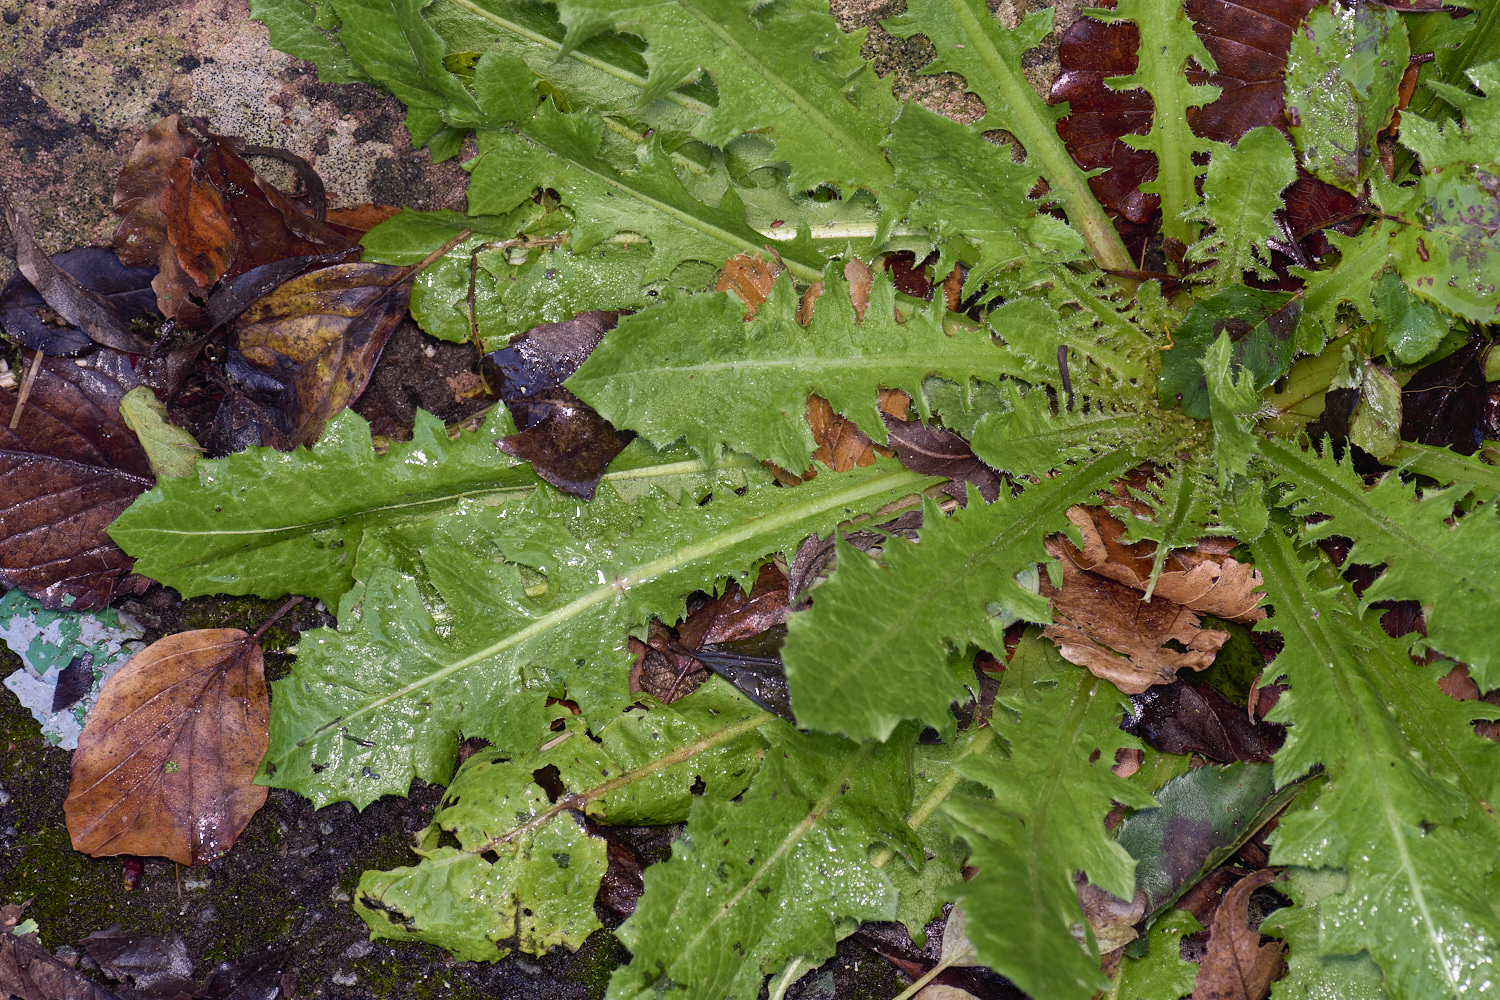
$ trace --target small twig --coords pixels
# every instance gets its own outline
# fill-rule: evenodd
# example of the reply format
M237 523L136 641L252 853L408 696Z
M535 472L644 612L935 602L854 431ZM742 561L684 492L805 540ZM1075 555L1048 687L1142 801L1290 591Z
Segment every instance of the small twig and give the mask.
M299 595L291 598L285 603L269 618L258 628L251 638L251 642L258 642L268 629L294 606L303 601L304 597Z
M42 349L37 349L32 362L20 388L16 403L9 424L10 430L16 430L21 420L23 409L30 395L44 355Z

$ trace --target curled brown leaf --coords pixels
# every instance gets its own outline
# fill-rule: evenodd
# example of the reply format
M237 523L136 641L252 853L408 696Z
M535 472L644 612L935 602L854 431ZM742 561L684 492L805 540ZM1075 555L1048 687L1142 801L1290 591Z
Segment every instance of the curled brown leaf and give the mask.
M1263 1000L1269 993L1271 984L1283 973L1286 945L1282 942L1260 943L1261 934L1249 927L1248 909L1250 894L1280 877L1276 871L1262 870L1240 880L1226 893L1215 914L1210 930L1210 935L1195 983L1192 1000Z
M71 784L64 808L74 849L96 856L127 854L166 857L183 864L200 864L225 854L267 797L268 789L253 782L268 743L269 700L262 653L256 638L238 629L204 629L170 635L134 655L104 686L73 755Z
M1057 535L1047 541L1048 551L1061 561L1064 582L1060 589L1053 587L1044 573L1040 592L1051 599L1053 623L1044 629L1044 635L1056 642L1066 659L1111 682L1125 694L1138 694L1153 685L1175 682L1179 669L1203 670L1211 664L1218 651L1229 638L1228 632L1201 628L1198 615L1184 606L1160 599L1144 602L1139 591L1102 576L1084 571L1063 551L1064 542ZM1175 641L1179 649L1166 645Z

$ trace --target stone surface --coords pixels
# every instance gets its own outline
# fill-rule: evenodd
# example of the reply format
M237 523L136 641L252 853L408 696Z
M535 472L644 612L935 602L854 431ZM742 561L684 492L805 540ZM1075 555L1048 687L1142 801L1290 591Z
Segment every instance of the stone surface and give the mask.
M426 152L413 150L403 125L404 109L394 97L369 86L320 84L312 65L271 50L265 26L249 19L247 0L0 0L0 185L31 213L40 242L50 251L108 242L116 222L110 208L114 177L139 135L161 118L174 113L202 117L217 133L242 136L251 144L281 146L309 159L322 175L334 207L373 202L426 209L463 207L467 177L455 159L435 166ZM253 165L274 182L291 187L291 173L277 161L261 158ZM0 284L14 272L13 247L7 234L0 234Z

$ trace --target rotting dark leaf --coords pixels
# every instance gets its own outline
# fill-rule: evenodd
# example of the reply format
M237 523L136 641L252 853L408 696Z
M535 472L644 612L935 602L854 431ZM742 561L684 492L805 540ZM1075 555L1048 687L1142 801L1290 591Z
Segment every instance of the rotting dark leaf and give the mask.
M149 349L147 342L132 330L115 303L101 294L86 287L45 253L35 240L29 218L24 210L10 201L4 192L0 190L0 211L15 240L17 267L44 301L68 323L79 329L96 343L133 353L143 353Z
M949 477L950 482L944 489L962 504L967 502L966 485L974 485L987 504L995 501L1005 484L999 473L981 461L962 437L937 425L918 420L900 420L884 414L889 445L902 465L915 472Z
M97 609L121 593L140 593L150 581L129 575L133 561L107 536L106 527L154 481L147 456L119 414L119 400L140 382L125 354L102 348L84 360L45 359L16 429L0 428L0 583L21 589L50 608ZM0 424L7 424L17 401L12 393L0 391Z
M93 683L94 656L91 652L73 658L58 676L51 707L54 713L68 709L87 695Z
M272 414L288 448L309 445L319 438L326 422L361 394L388 339L406 315L412 284L418 273L468 235L467 229L419 264L403 267L371 263L349 263L323 268L288 281L244 310L232 326L236 349L243 355L247 368L243 378L260 384L270 396L272 383L281 386Z
M806 538L795 554L788 572L788 599L794 607L799 606L808 590L830 571L835 555L835 534L831 532L826 539L816 535ZM842 532L843 538L857 549L867 553L882 546L889 535L898 535L915 542L922 523L922 510L910 510L892 520L878 526L876 531Z
M1489 388L1485 381L1484 358L1490 347L1489 339L1481 336L1474 339L1454 353L1419 370L1404 386L1401 397L1402 413L1401 436L1403 440L1441 447L1449 446L1462 455L1473 455L1483 441Z
M167 636L131 657L105 684L81 736L71 764L72 778L64 809L74 849L97 857L123 854L164 856L185 865L201 864L225 854L265 800L269 789L253 781L268 744L269 697L259 639L237 629L203 629Z
M208 980L197 995L205 1000L276 1000L293 997L297 978L293 960L293 948L288 945L270 947L219 963L210 974Z
M1174 684L1154 687L1132 696L1133 711L1126 715L1121 728L1158 750L1178 754L1198 753L1219 763L1238 761L1267 762L1285 739L1285 728L1274 723L1251 720L1244 705L1234 704L1213 687L1183 678Z
M780 651L785 642L786 630L784 625L776 625L756 635L741 639L702 645L692 655L726 680L759 707L790 721L795 721Z
M51 258L52 262L72 277L86 290L100 295L114 306L119 317L127 323L138 317L157 316L156 299L151 283L156 273L155 267L131 268L121 263L113 250L103 247L81 247L64 251ZM48 322L50 306L23 274L16 273L0 293L0 327L30 350L40 350L49 356L72 356L92 346L94 341L78 327L54 325Z
M137 1000L167 1000L195 994L194 964L188 953L186 942L180 933L174 932L169 935L146 934L124 931L116 924L105 930L93 932L80 942L106 975L123 983L128 980Z
M560 384L579 368L620 317L615 312L585 312L568 321L538 325L513 340L507 347L484 356L484 371L514 419L519 432L496 441L502 451L531 462L538 475L567 493L590 500L607 467L634 435L616 430L611 424Z
M20 934L15 933L27 903L0 905L0 994L23 1000L117 1000L116 996L96 984L41 946L35 932Z
M205 333L211 333L235 318L251 305L293 278L319 268L356 261L359 255L360 249L356 246L326 254L283 258L257 267L223 283L208 299L205 311L206 320Z
M646 862L634 848L609 827L586 821L587 828L590 834L606 841L608 864L596 897L595 904L622 919L634 913L636 902L644 891L644 874Z

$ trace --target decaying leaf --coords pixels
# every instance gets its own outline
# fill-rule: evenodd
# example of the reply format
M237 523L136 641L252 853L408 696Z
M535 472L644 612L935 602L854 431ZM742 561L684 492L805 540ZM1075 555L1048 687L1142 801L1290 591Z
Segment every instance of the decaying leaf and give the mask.
M1201 628L1198 615L1184 606L1160 598L1143 602L1140 591L1099 575L1086 572L1065 553L1064 543L1055 537L1048 540L1048 551L1061 560L1063 576L1062 589L1054 588L1043 574L1040 593L1052 600L1053 623L1045 628L1043 635L1057 643L1065 658L1114 683L1123 693L1137 694L1156 684L1175 682L1178 669L1203 670L1211 664L1219 648L1230 638L1227 632ZM1174 641L1180 648L1165 645Z
M1450 446L1459 454L1472 455L1482 443L1488 394L1484 373L1484 358L1491 345L1487 338L1477 337L1468 344L1444 358L1420 369L1404 386L1401 395L1401 439L1437 446Z
M150 283L156 272L154 267L134 268L123 265L112 249L101 247L80 247L64 251L51 258L52 263L72 277L84 290L102 296L126 323L138 317L157 315L155 294ZM67 321L19 271L0 291L0 325L5 332L31 350L40 350L49 356L72 356L90 347L95 343L86 332L72 325L57 325Z
M203 629L167 636L133 656L105 687L83 733L72 761L72 780L64 808L74 849L96 856L127 854L166 857L183 864L200 864L225 854L265 799L269 790L253 781L267 747L269 700L259 639L237 629Z
M560 384L576 371L617 321L619 314L611 312L586 312L564 322L541 324L514 339L508 346L484 357L485 371L514 419L519 432L496 440L497 446L505 453L530 461L538 475L567 493L591 500L605 469L634 436L621 432Z
M1273 752L1280 747L1285 735L1284 727L1272 723L1250 719L1243 704L1234 704L1212 687L1182 679L1178 683L1155 687L1132 697L1133 709L1121 726L1157 750L1178 754L1199 753L1211 760L1223 763L1237 761L1269 761Z
M1278 879L1278 872L1264 869L1240 880L1225 896L1214 917L1207 947L1194 988L1192 1000L1262 1000L1268 995L1271 983L1281 976L1284 967L1285 943L1277 942L1261 945L1259 933L1250 929L1248 923L1248 905L1251 892Z
M22 914L28 903L0 905L0 992L20 1000L117 1000L111 993L95 984L40 944L35 931L17 934Z
M167 935L149 934L124 931L116 924L105 930L92 932L81 943L103 972L112 979L130 984L136 1000L171 1000L198 995L193 963L182 935L176 932Z
M204 305L216 284L282 258L358 252L351 239L311 216L255 172L238 152L239 140L208 134L200 139L188 132L177 115L160 121L140 139L117 179L113 210L122 217L113 242L122 261L133 266L157 265L159 272L153 283L162 314L188 324L204 323Z
M17 428L0 428L0 583L22 589L50 608L96 609L105 606L116 594L142 591L149 581L129 575L133 561L111 541L105 529L135 498L151 487L154 478L146 454L120 416L120 399L140 382L125 354L103 348L83 360L46 359L39 371ZM7 424L17 401L12 393L0 391L0 425Z
M967 485L973 485L987 503L992 503L1005 485L999 474L976 456L968 442L958 435L926 421L893 419L887 412L885 419L890 447L904 467L917 472L948 477L951 481L944 489L962 504L967 501Z
M777 275L785 268L778 262L768 261L760 257L746 254L741 254L730 258L724 265L715 287L715 291L732 291L746 303L746 321L752 319L759 307L769 295Z
M67 322L80 330L95 342L127 352L144 353L149 347L145 340L130 330L128 322L112 300L80 283L74 276L49 257L36 242L29 218L23 209L12 203L0 190L0 211L15 241L17 267L45 302Z
M467 230L420 263L409 267L369 263L349 263L323 268L287 282L243 311L232 327L237 349L252 372L265 382L256 387L272 398L271 411L288 448L316 442L328 420L360 395L391 333L406 315L412 284L417 274L468 235ZM272 386L280 387L273 395L267 390Z
M1262 578L1253 566L1229 558L1234 540L1214 539L1204 540L1197 549L1177 549L1167 555L1153 589L1150 578L1156 550L1155 542L1125 543L1123 522L1101 508L1074 506L1068 512L1068 519L1078 528L1084 543L1080 550L1067 541L1062 544L1070 560L1081 568L1159 598L1232 621L1251 622L1265 618L1265 609L1260 607Z

